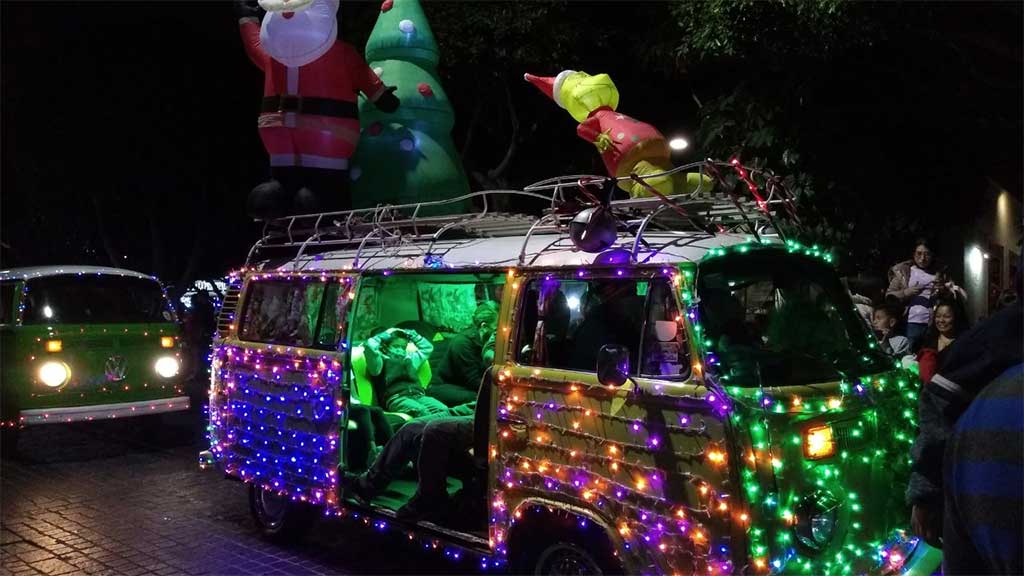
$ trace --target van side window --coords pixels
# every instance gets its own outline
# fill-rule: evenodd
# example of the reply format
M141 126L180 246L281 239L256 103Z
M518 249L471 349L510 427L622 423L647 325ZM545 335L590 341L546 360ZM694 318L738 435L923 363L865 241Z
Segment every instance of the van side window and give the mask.
M526 287L522 319L519 326L516 352L518 361L527 365L590 372L595 372L598 352L603 345L616 344L628 347L630 354L630 372L636 375L645 300L648 282L632 279L601 278L590 280L569 280L541 279L530 281Z
M651 284L648 296L642 353L641 376L668 378L687 378L690 374L690 359L688 338L679 307L670 283L664 280L654 280Z
M331 283L326 290L323 316L320 323L320 331L317 337L317 347L337 349L340 336L346 332L346 327L351 300L349 296L348 286L338 283Z
M15 316L13 311L14 301L15 283L4 283L0 285L0 324L4 324L13 323Z
M260 280L251 282L239 333L242 340L272 343L291 346L310 347L313 343L325 287L321 282Z

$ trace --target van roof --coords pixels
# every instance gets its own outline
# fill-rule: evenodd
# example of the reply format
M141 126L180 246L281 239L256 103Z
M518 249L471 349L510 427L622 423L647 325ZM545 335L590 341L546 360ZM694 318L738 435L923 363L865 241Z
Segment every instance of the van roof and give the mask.
M17 280L64 275L83 275L87 274L124 276L147 279L157 281L155 277L131 270L110 267L69 265L53 265L47 266L24 267L0 270L0 281Z
M631 262L630 255L634 247L634 237L621 235L618 244L599 254L578 251L567 236L559 234L537 234L527 238L523 236L453 239L438 241L434 243L419 241L387 246L368 246L361 249L349 249L304 256L270 268L281 270L302 270L306 271L359 269L365 271L430 269L519 268L626 264ZM664 264L699 261L712 249L756 241L753 235L730 233L712 235L694 232L657 232L645 233L636 253L635 264ZM779 238L761 235L761 243L783 245Z

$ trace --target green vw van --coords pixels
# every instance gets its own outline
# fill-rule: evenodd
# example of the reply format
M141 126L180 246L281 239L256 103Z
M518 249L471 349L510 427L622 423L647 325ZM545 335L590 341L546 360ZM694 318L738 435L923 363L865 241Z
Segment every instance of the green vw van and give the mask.
M126 417L189 409L189 398L182 387L180 335L174 312L158 280L150 276L125 269L87 266L50 266L0 270L0 334L2 338L2 370L0 376L2 399L2 422L8 447L16 431L24 426Z

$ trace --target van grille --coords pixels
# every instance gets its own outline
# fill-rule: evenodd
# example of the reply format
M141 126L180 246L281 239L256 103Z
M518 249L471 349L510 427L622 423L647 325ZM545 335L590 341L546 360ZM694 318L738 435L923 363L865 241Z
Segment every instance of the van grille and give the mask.
M223 301L221 307L217 323L217 332L219 338L225 338L229 336L233 330L235 323L236 315L241 289L241 284L229 284Z

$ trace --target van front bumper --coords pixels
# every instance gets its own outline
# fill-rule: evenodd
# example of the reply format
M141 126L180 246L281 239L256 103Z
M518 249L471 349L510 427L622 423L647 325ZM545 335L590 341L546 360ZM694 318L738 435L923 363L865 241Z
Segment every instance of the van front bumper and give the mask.
M190 400L188 396L141 401L95 405L22 410L18 413L21 425L32 425L56 423L67 423L121 418L188 410L190 406Z

